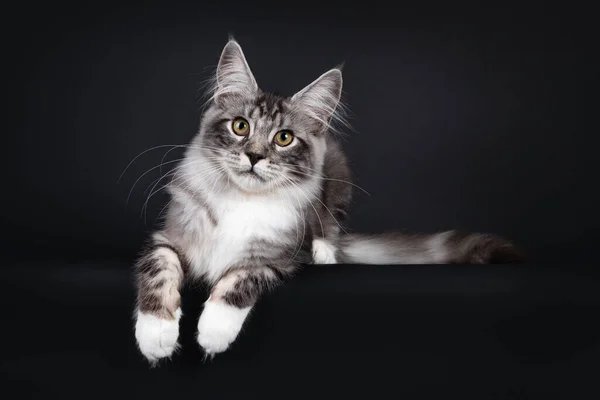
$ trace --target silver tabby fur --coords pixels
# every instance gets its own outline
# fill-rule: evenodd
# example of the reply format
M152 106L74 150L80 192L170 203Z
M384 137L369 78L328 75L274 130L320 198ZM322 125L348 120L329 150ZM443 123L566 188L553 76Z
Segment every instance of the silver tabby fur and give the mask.
M209 101L201 120L199 132L188 147L183 161L169 187L171 198L163 227L154 234L136 265L138 287L136 337L141 351L151 363L170 355L177 349L178 323L181 314L179 289L186 279L201 279L211 286L211 293L198 324L198 342L207 354L212 355L226 350L235 339L249 311L263 292L290 278L301 263L421 264L513 262L521 260L519 253L511 243L494 235L462 234L452 231L428 235L408 235L397 233L370 235L346 234L344 227L351 197L350 171L344 154L332 130L332 122L339 118L342 72L337 68L330 70L293 96L286 97L264 92L259 88L239 44L231 38L223 50ZM293 142L284 148L275 142L274 136L283 129L293 133ZM240 136L233 131L233 121L241 117L249 123L248 134Z

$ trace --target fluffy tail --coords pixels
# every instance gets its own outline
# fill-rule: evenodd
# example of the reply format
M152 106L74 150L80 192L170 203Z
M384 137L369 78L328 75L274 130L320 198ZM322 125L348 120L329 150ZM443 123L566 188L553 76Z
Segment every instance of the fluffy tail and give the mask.
M464 234L454 231L447 231L431 235L413 235L398 233L377 234L373 235L351 234L342 237L339 249L338 262L352 264L493 264L520 263L525 261L524 255L515 245L503 238L487 234Z

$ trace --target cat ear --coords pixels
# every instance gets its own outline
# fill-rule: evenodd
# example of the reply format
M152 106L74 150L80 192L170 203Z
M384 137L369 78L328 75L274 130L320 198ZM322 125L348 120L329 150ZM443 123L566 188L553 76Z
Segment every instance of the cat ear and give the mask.
M258 90L258 86L254 77L249 67L241 47L234 39L230 39L224 48L221 55L217 69L215 91L213 97L217 103L228 97L231 96L237 96L246 97L254 95Z
M325 73L309 85L297 93L292 97L292 101L298 104L309 113L309 115L321 123L324 127L328 127L339 103L341 95L343 82L342 77L342 73L340 68L334 68Z

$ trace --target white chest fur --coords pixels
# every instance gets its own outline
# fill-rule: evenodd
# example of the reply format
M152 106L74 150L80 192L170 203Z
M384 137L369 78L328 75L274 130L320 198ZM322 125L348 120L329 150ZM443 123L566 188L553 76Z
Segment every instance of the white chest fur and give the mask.
M217 280L226 269L239 263L249 244L256 240L280 241L283 233L289 234L289 229L296 229L302 223L299 219L301 214L297 209L298 205L294 204L282 197L251 196L236 194L210 199L209 204L212 213L217 224L210 223L200 212L197 217L200 224L190 224L190 229L201 229L193 235L197 241L188 248L188 255L191 260L193 272L198 275L203 275L211 281Z

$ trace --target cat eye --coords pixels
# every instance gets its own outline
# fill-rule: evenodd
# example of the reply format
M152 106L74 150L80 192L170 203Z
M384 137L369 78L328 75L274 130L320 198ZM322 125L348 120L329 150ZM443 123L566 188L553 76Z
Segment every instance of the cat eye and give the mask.
M294 136L291 131L284 131L286 130L278 132L275 136L275 141L279 146L283 147L287 146L292 143Z
M234 133L240 136L243 136L249 133L249 124L245 119L241 118L237 118L233 121L232 128L234 132Z

